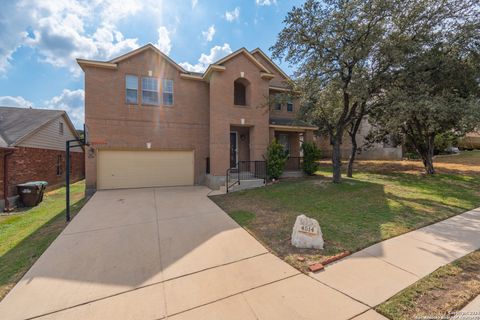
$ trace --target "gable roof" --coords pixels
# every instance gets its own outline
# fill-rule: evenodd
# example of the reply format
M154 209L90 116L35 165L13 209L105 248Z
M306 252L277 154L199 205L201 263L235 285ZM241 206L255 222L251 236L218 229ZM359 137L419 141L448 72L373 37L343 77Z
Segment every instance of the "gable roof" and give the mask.
M259 54L273 66L276 71L277 71L284 77L288 80L292 80L290 78L277 64L269 57L259 48L257 48L251 51L252 56L254 53L258 53Z
M274 76L269 69L253 56L253 53L258 52L283 76L287 79L290 79L275 63L258 48L253 50L252 53L243 47L213 63L209 65L204 73L192 72L186 70L157 48L152 44L150 43L141 47L108 61L101 61L81 59L76 59L81 68L88 66L115 69L118 67L118 63L131 57L147 50L152 50L171 64L180 71L182 77L188 79L208 81L208 77L212 71L224 71L222 64L240 54L244 55L260 69L261 77L264 78L273 78Z
M255 58L246 48L243 47L237 50L238 51L233 52L225 57L214 63L216 65L220 65L233 58L240 54L243 54L251 61L262 71L266 73L271 73L268 69Z
M76 60L78 64L79 64L83 71L83 66L93 66L106 68L113 69L117 69L118 63L129 58L133 56L141 53L148 50L151 50L162 57L182 73L190 73L183 68L169 57L153 45L154 44L149 43L145 45L134 50L124 54L109 61L100 61L83 59L77 58Z
M10 107L6 107L0 106L0 147L5 148L13 147L38 130L50 122L63 116L67 121L67 122L75 136L78 138L78 135L65 111L61 110L37 109Z
M181 72L185 73L189 73L184 68L179 65L169 57L152 44L148 42L148 44L122 55L107 62L115 64L127 59L132 56L148 50L152 50L170 63Z

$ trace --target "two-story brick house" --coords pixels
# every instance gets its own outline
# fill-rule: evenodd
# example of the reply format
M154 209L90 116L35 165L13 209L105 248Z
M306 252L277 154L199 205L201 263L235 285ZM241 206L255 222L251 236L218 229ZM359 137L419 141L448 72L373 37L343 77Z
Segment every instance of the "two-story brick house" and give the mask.
M236 166L239 161L263 160L269 142L275 137L287 148L292 157L300 156L300 142L312 140L315 128L294 118L299 105L294 101L278 100L278 103L270 103L272 96L288 92L287 75L259 49L251 51L242 48L209 66L203 74L191 72L184 69L152 45L147 45L107 62L78 59L79 64L85 73L85 119L91 143L86 153L86 184L89 192L99 189L204 184L216 189L225 183L226 170Z

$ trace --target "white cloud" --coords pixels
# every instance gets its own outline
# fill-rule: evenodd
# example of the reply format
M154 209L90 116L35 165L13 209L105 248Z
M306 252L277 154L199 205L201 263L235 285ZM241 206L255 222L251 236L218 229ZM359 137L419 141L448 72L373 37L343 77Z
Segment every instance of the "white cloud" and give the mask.
M170 33L172 33L164 26L162 26L158 28L158 41L156 45L161 51L167 55L169 54L172 46L170 37Z
M31 102L20 96L12 97L14 96L0 96L0 106L29 108L32 107L46 109L62 110L66 111L76 128L82 128L84 121L84 90L81 89L75 90L64 89L61 94L43 102L41 106L37 107Z
M275 0L256 0L256 4L260 6L269 6L273 4L276 5L277 3L277 1Z
M75 90L64 89L61 94L50 99L51 100L44 101L44 105L43 108L50 109L62 110L66 111L69 117L73 123L76 128L82 128L84 121L84 90L81 89Z
M11 96L1 96L0 99L0 106L11 107L18 107L27 108L33 106L33 103L27 100L20 96L15 96L17 97Z
M211 48L209 54L202 53L197 64L193 65L187 62L179 63L183 68L189 71L197 72L201 72L205 71L208 66L213 63L219 60L232 52L230 45L225 42L223 46L215 46Z
M191 5L193 10L194 8L195 10L196 5L197 7L198 1L199 0L192 0Z
M205 41L209 42L213 40L213 36L215 35L216 30L214 25L211 25L206 31L202 31L203 39L204 37Z
M239 19L240 13L240 8L238 7L237 6L234 10L230 11L226 11L225 14L225 19L230 22L232 22Z
M1 25L0 32L0 74L5 74L12 60L13 53L22 46L29 46L37 52L40 61L50 64L56 67L64 67L79 75L80 70L76 64L75 58L97 59L108 59L125 52L139 47L138 40L134 38L125 39L123 35L115 26L118 21L136 13L142 9L142 1L138 0L97 0L89 3L78 0L59 1L51 0L41 0L37 1L26 0L8 1L2 7L0 14ZM101 25L92 26L93 21L101 21Z

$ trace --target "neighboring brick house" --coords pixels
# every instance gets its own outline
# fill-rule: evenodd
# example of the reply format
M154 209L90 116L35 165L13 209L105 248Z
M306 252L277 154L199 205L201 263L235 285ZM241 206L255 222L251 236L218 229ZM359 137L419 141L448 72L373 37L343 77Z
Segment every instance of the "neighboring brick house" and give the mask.
M263 161L268 145L275 136L288 150L292 158L300 156L301 141L313 141L313 133L316 128L296 119L297 101L277 99L281 103L270 103L274 95L288 93L287 75L259 49L251 51L242 48L209 66L203 74L188 72L152 45L147 45L107 62L76 59L85 73L85 119L91 143L86 155L86 175L87 193L99 189L206 184L212 188L217 188L225 183L226 170L236 166L239 161Z
M57 110L34 109L7 107L0 107L0 208L4 210L6 199L7 205L13 206L17 196L16 184L40 180L47 181L50 189L63 185L65 180L65 141L78 138L78 134L65 111ZM72 181L77 181L84 178L84 150L80 148L73 148L71 154L71 171Z

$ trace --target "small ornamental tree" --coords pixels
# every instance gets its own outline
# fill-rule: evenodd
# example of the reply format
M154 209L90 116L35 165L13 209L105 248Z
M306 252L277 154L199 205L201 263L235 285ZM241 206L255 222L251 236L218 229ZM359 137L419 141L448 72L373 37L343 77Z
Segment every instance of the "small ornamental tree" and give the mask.
M277 142L274 138L267 149L266 161L267 163L267 173L270 179L278 179L282 175L288 156L285 152L282 145Z
M305 142L302 144L303 156L303 164L302 168L306 175L313 175L318 169L319 165L317 161L319 160L321 156L321 152L319 148L312 142Z

